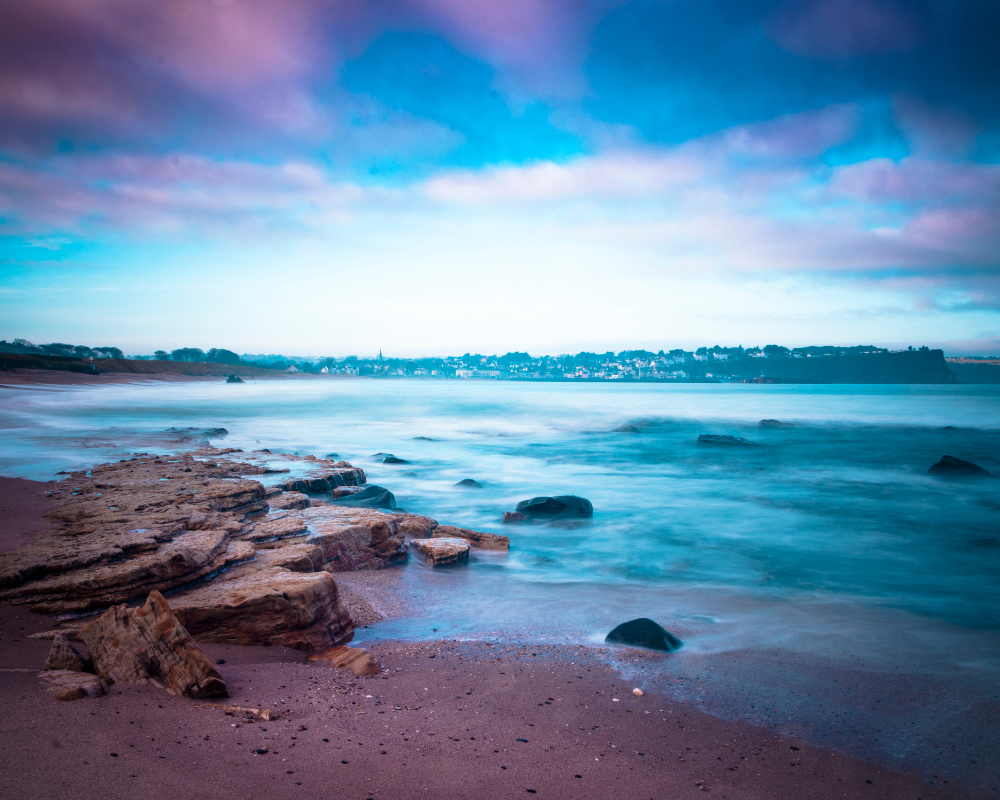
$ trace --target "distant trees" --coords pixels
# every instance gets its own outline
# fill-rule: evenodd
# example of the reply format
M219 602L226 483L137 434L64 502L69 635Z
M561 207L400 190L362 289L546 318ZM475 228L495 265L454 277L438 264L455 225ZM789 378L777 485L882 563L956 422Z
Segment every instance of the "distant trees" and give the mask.
M98 347L92 349L93 358L110 359L123 359L124 355L123 351L116 347Z
M179 348L171 351L171 357L174 362L197 362L202 360L204 353L200 348L187 348Z
M209 362L215 363L236 365L241 363L240 356L234 352L226 349L218 348L211 348L205 356L205 360Z
M763 351L767 357L781 357L788 356L790 352L789 348L773 344L764 346Z
M170 360L170 354L165 351L161 350L157 350L154 354L154 360L162 361L166 361Z
M68 357L72 357L74 348L72 344L58 343L51 343L49 344L41 345L40 348L43 353L47 355Z

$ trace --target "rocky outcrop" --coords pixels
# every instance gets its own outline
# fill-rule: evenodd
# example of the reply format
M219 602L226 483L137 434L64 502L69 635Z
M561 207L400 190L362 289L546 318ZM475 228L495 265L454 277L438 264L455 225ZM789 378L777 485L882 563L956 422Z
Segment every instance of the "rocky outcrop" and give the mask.
M953 479L976 478L996 478L993 474L973 463L949 455L945 455L928 469L928 474L938 477Z
M460 488L482 488L481 484L473 479L467 478L459 481L455 484L455 487Z
M80 637L86 646L97 674L103 679L118 682L144 683L151 682L161 686L174 694L196 698L226 697L230 693L220 675L172 612L162 594L153 590L142 607L131 609L124 605L115 606L81 630Z
M298 510L309 508L311 504L311 500L306 494L301 492L289 491L268 498L268 504L272 510Z
M775 419L763 419L758 422L758 427L765 428L770 428L793 427L792 423L783 422Z
M415 539L410 542L411 546L419 552L434 567L450 565L458 565L467 563L469 555L470 545L464 538L432 538L430 539Z
M374 485L368 485L359 491L349 495L335 498L330 501L341 506L351 507L370 508L393 509L397 507L394 495L388 490L382 487Z
M327 572L293 572L279 566L259 568L254 564L233 570L211 582L172 597L171 602L177 618L192 635L200 641L244 645L265 644L308 650L329 647L338 642L353 630L353 622L340 600L334 578Z
M52 638L52 644L47 658L42 668L43 671L51 671L55 670L92 673L94 671L90 662L78 653L65 636L57 633Z
M234 374L231 374L227 377L226 382L228 384L241 384L245 382L241 378Z
M399 530L407 536L413 538L429 538L438 525L437 521L428 517L416 515L405 515L398 519Z
M309 662L325 662L332 667L343 668L349 668L358 677L374 676L380 673L381 669L366 649L338 646L326 650L318 654L309 657Z
M107 689L104 682L97 675L85 672L61 669L41 672L38 676L46 685L46 691L59 701L72 701L89 697L94 698L106 694Z
M680 648L683 643L655 622L647 618L639 618L621 624L616 627L607 635L605 642L671 652Z
M441 538L461 538L482 549L499 550L509 550L510 538L506 536L446 525L438 525L433 532L432 537L436 539Z
M698 437L697 444L704 445L728 447L759 447L758 443L752 441L744 438L730 435L723 435L703 434Z
M593 507L589 500L576 496L558 496L556 497L538 497L519 502L516 507L516 511L528 517L535 519L571 519L588 518L593 516Z
M334 464L332 469L326 468L319 470L317 474L307 477L286 481L278 485L285 492L296 492L316 494L323 494L330 493L335 489L341 487L356 487L364 485L367 479L363 470L352 466L346 462L341 461Z

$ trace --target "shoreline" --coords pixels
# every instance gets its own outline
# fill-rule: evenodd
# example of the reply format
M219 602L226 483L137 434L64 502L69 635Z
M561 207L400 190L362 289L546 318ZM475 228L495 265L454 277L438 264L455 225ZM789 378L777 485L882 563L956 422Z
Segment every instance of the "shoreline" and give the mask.
M135 794L132 774L156 774L191 797L195 780L205 796L241 796L217 771L218 761L241 764L252 785L270 784L279 797L301 796L299 786L338 784L400 797L452 796L482 797L534 792L553 797L606 797L622 779L651 797L680 796L686 791L712 791L725 798L872 797L988 797L987 791L950 796L955 787L910 776L739 720L724 720L647 686L638 699L602 647L516 643L376 640L367 647L384 672L370 679L306 662L307 653L278 646L262 647L200 643L233 688L233 706L296 707L295 713L275 723L246 724L151 687L115 684L107 698L60 704L46 695L35 675L50 645L24 636L55 627L55 619L0 602L0 668L6 670L2 700L14 711L0 729L10 744L17 719L43 720L40 727L0 751L5 772L14 774L27 749L44 750L51 735L73 739L58 746L94 773L73 791L88 797L97 791L96 775L127 748L138 765L124 775L125 761L115 760L121 794ZM332 574L361 633L381 619L414 616L414 603L399 590L400 566L378 570ZM21 486L26 496L16 529L5 522L2 530L30 540L32 530L46 530L42 515L54 505L41 494L53 484L5 478L0 487ZM178 763L152 743L183 729L198 751L179 776L168 765ZM457 673L445 679L461 682L461 692L432 694L441 669ZM291 774L287 762L253 755L264 741L273 755L276 730L283 758L295 755ZM42 776L35 775L20 790L23 797L52 795ZM378 721L378 711L392 711L393 722L389 745ZM646 652L614 649L618 661L643 661ZM88 735L91 714L102 717L103 735ZM353 753L346 765L328 761L332 744L335 754ZM253 728L253 747L233 732ZM545 732L544 745L532 746L535 726ZM131 723L152 732L139 740ZM501 746L479 752L483 738ZM328 735L310 738L304 731L320 728ZM332 692L319 703L316 688ZM600 731L609 733L609 741L592 738ZM337 696L354 698L329 705Z

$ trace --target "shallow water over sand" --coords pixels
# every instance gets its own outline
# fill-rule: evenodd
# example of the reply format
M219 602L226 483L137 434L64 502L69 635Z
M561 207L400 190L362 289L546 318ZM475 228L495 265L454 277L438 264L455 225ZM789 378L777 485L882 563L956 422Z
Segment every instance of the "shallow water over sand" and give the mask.
M822 739L877 760L934 767L941 778L994 782L998 745L995 691L1000 663L1000 480L955 484L929 478L926 468L945 454L968 459L1000 475L1000 386L792 386L498 383L494 382L333 380L247 383L149 384L0 390L0 473L40 478L150 448L146 434L171 427L226 427L225 446L325 455L332 452L366 469L370 482L390 488L403 508L454 524L510 535L510 555L476 552L468 569L433 572L412 558L404 579L419 614L366 631L367 638L400 636L527 637L543 641L595 643L619 622L639 615L652 617L686 641L679 654L646 662L640 676L717 713L741 716ZM521 500L538 494L580 494L594 502L594 519L571 526L500 526L499 517ZM695 443L701 433L733 434L759 442L758 448L711 448ZM389 466L370 455L390 452L412 464ZM758 428L763 417L792 422L794 427ZM624 422L640 426L641 434L608 432ZM455 488L462 478L475 478L483 489Z

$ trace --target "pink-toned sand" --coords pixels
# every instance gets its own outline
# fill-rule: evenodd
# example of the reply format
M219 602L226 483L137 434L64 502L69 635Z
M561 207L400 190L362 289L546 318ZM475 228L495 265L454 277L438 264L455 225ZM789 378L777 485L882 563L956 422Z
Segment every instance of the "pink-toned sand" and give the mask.
M16 549L29 541L32 534L51 529L51 525L42 516L55 506L46 497L44 492L51 488L51 484L17 478L0 477L0 552L6 552Z
M227 704L283 711L280 721L252 723L149 686L114 685L109 696L66 703L51 699L36 676L50 644L26 636L53 627L56 621L7 603L0 608L0 799L39 800L61 797L135 800L255 798L298 800L305 798L656 798L716 797L727 800L888 799L932 800L951 796L946 785L933 785L738 722L722 721L651 691L640 697L586 648L391 641L374 646L371 652L387 672L368 679L306 661L306 654L288 649L203 645L234 693ZM0 541L14 542L42 524L44 484L6 479L0 484L5 512L0 518Z

